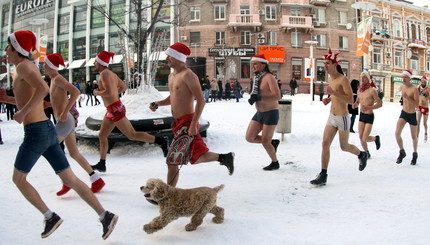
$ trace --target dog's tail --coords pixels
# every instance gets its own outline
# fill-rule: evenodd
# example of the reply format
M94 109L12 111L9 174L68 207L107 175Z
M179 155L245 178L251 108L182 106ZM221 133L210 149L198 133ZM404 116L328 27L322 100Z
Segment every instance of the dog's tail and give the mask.
M224 189L224 184L222 184L218 186L213 188L217 193Z

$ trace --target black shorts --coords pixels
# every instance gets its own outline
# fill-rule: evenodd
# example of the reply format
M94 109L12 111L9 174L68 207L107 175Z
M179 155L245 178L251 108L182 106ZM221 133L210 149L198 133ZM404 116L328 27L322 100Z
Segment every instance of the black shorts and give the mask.
M416 113L415 112L413 113L407 113L403 110L402 110L399 118L403 118L406 122L413 126L417 126L418 125L416 117Z
M367 124L373 124L374 120L374 115L373 113L369 114L368 114L361 112L360 111L359 121L364 123Z
M279 118L279 110L277 109L273 110L272 110L264 112L258 112L258 110L254 116L253 116L252 120L259 122L260 124L267 125L277 125Z

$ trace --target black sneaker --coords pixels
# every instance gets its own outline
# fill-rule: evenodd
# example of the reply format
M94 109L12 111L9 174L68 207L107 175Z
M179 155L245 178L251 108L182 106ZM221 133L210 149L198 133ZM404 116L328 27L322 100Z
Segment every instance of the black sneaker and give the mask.
M274 146L275 150L275 154L277 151L277 149L280 143L280 140L276 139L272 139L271 144Z
M279 162L277 161L275 162L273 162L269 165L263 168L263 170L275 170L279 169Z
M413 152L413 157L411 161L411 165L416 165L417 160L418 156L418 153L417 152Z
M327 178L328 174L326 174L320 173L317 177L316 179L310 181L310 184L314 185L319 186L325 185L327 181Z
M367 155L367 159L370 159L371 157L371 155L369 151L366 151Z
M164 140L162 144L160 145L162 149L164 157L168 157L167 156L169 150L170 142L168 137L166 136L163 137Z
M103 226L103 233L102 237L105 241L107 239L114 229L119 217L119 216L116 215L107 211L106 210L105 216L103 220L101 220L101 222Z
M151 199L151 197L149 193L145 194L144 195L145 199L150 203L154 205L158 205L158 202L154 201L156 200Z
M235 155L234 152L230 152L230 153L224 155L224 159L221 159L220 164L221 165L223 165L227 167L229 172L229 175L232 175L234 171L234 159Z
M404 157L406 157L406 153L405 153L404 149L402 149L399 151L399 155L397 159L396 163L399 164L401 163Z
M55 213L53 213L53 215L50 219L46 220L45 221L45 228L43 232L41 233L41 237L44 238L48 237L50 235L62 224L63 220Z
M99 171L100 172L106 172L106 165L99 162L95 165L91 165L92 169L95 170Z
M376 136L375 137L375 141L376 149L379 150L381 145L380 142L380 136L378 135Z
M367 164L368 154L367 152L361 151L359 155L358 154L359 162L359 171L363 171L365 168Z

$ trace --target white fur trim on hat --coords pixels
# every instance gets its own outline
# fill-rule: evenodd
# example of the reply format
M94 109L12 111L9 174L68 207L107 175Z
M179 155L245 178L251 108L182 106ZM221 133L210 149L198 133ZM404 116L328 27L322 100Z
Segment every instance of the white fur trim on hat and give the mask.
M252 57L251 60L252 63L254 61L267 64L269 63L268 60L263 59L258 57Z
M51 63L51 62L48 57L45 57L44 63L45 62L51 69L58 70L59 70L59 67L58 67Z
M361 74L362 77L364 74L367 78L369 83L373 82L372 81L372 80L368 71L363 71Z
M110 66L109 65L109 63L107 63L102 60L97 56L96 55L95 61L96 61L100 64L106 67Z
M10 39L10 41L15 50L19 53L27 57L29 56L29 51L27 51L21 47L21 46L17 40L15 34L16 33L13 33L9 35Z
M409 77L410 78L412 78L412 74L408 71L406 70L402 72L402 75L405 75Z
M180 61L185 63L186 61L187 55L186 55L175 50L169 47L165 52L165 54L174 58Z

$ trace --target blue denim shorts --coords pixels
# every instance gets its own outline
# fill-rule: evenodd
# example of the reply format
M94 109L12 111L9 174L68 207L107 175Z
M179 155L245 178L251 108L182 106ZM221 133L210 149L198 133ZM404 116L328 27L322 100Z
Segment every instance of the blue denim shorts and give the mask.
M43 155L57 174L68 168L70 166L64 153L60 147L54 124L49 120L24 125L24 139L18 151L14 165L17 170L25 173L29 173L37 161Z

